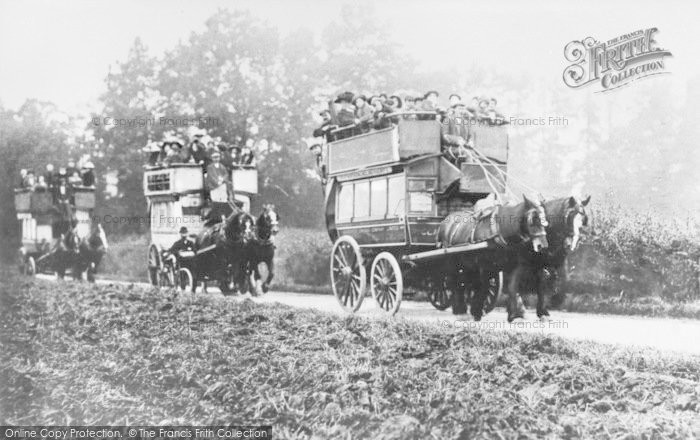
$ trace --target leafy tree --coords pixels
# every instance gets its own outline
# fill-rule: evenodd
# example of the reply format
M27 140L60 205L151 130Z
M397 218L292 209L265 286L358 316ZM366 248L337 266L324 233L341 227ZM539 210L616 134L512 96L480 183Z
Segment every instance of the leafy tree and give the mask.
M151 139L162 135L162 130L158 125L146 122L149 118L153 118L155 109L160 105L161 99L154 87L154 77L157 65L156 60L147 54L147 49L140 40L136 39L125 62L118 65L115 72L110 72L106 79L107 91L100 97L103 107L100 113L92 115L92 121L99 121L96 126L93 122L87 127L92 133L95 154L100 158L95 161L97 176L103 176L110 172L116 172L119 192L116 197L109 197L103 190L102 181L98 188L98 213L103 216L146 215L146 204L142 187L144 154L139 150ZM144 223L136 222L130 225L111 222L104 225L110 232L145 231ZM129 123L125 121L140 121L143 123Z

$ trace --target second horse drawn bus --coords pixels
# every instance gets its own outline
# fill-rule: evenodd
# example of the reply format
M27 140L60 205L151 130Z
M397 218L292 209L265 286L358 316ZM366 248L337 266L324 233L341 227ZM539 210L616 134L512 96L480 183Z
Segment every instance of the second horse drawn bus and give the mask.
M150 241L147 253L147 260L150 282L154 285L180 288L186 290L196 288L198 274L193 272L193 268L181 263L193 260L197 254L204 254L215 249L206 247L189 252L181 252L175 259L167 253L176 240L180 238L179 230L185 226L190 236L198 236L207 230L206 219L202 217L210 204L205 190L204 175L201 165L192 163L184 163L165 166L150 166L144 172L144 193L148 202L150 217ZM243 212L248 212L250 208L250 197L258 192L257 168L249 165L234 165L230 173L235 201ZM233 289L232 275L228 266L222 265L221 269L211 276L212 280L217 282L222 291L226 293ZM229 214L234 209L226 206L220 214ZM204 281L209 279L200 271Z

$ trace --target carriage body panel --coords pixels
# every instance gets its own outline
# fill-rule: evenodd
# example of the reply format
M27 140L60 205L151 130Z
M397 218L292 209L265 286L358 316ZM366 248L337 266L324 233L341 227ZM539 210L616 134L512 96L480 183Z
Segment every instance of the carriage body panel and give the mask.
M249 195L258 193L258 176L257 169L252 166L234 166L231 175L231 181L236 195Z
M203 228L203 223L200 216L200 210L203 204L203 196L199 193L191 193L179 196L175 195L167 195L153 196L149 197L150 207L150 220L151 242L163 249L168 249L175 241L179 239L179 229L185 225L191 234L198 234Z
M52 196L50 192L46 191L34 191L30 189L15 189L15 208L18 213L31 213L35 215L44 214L48 213L53 206Z

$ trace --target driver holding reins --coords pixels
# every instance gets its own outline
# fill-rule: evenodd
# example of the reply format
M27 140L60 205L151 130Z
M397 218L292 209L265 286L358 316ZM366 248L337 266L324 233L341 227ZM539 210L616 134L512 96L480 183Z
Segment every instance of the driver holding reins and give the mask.
M166 252L169 254L167 258L174 264L179 260L181 256L186 256L189 252L189 256L193 256L195 251L195 242L189 238L188 233L188 229L184 226L179 229L180 239L174 242L170 249ZM183 268L187 265L183 265L181 260L180 264Z

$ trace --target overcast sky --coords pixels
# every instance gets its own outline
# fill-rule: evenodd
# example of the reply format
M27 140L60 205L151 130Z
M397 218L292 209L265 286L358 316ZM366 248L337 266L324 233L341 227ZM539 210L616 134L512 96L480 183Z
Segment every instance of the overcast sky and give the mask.
M135 38L140 36L153 54L161 54L193 31L202 29L206 18L215 13L218 8L245 9L279 27L282 33L302 27L320 31L326 23L338 17L343 1L280 1L165 0L73 1L20 1L0 0L0 100L5 106L16 108L29 97L52 101L68 112L85 112L96 109L96 99L104 89L104 81L109 65L124 59ZM699 2L575 2L548 1L539 3L482 1L476 2L399 0L374 5L378 19L385 23L393 38L424 63L424 68L445 69L473 64L515 72L524 71L550 80L558 87L562 87L561 74L566 65L562 49L569 41L590 36L602 41L646 27L658 27L657 44L673 53L667 68L672 74L672 89L681 91L688 77L700 74L699 41L700 34L696 22L700 11Z

